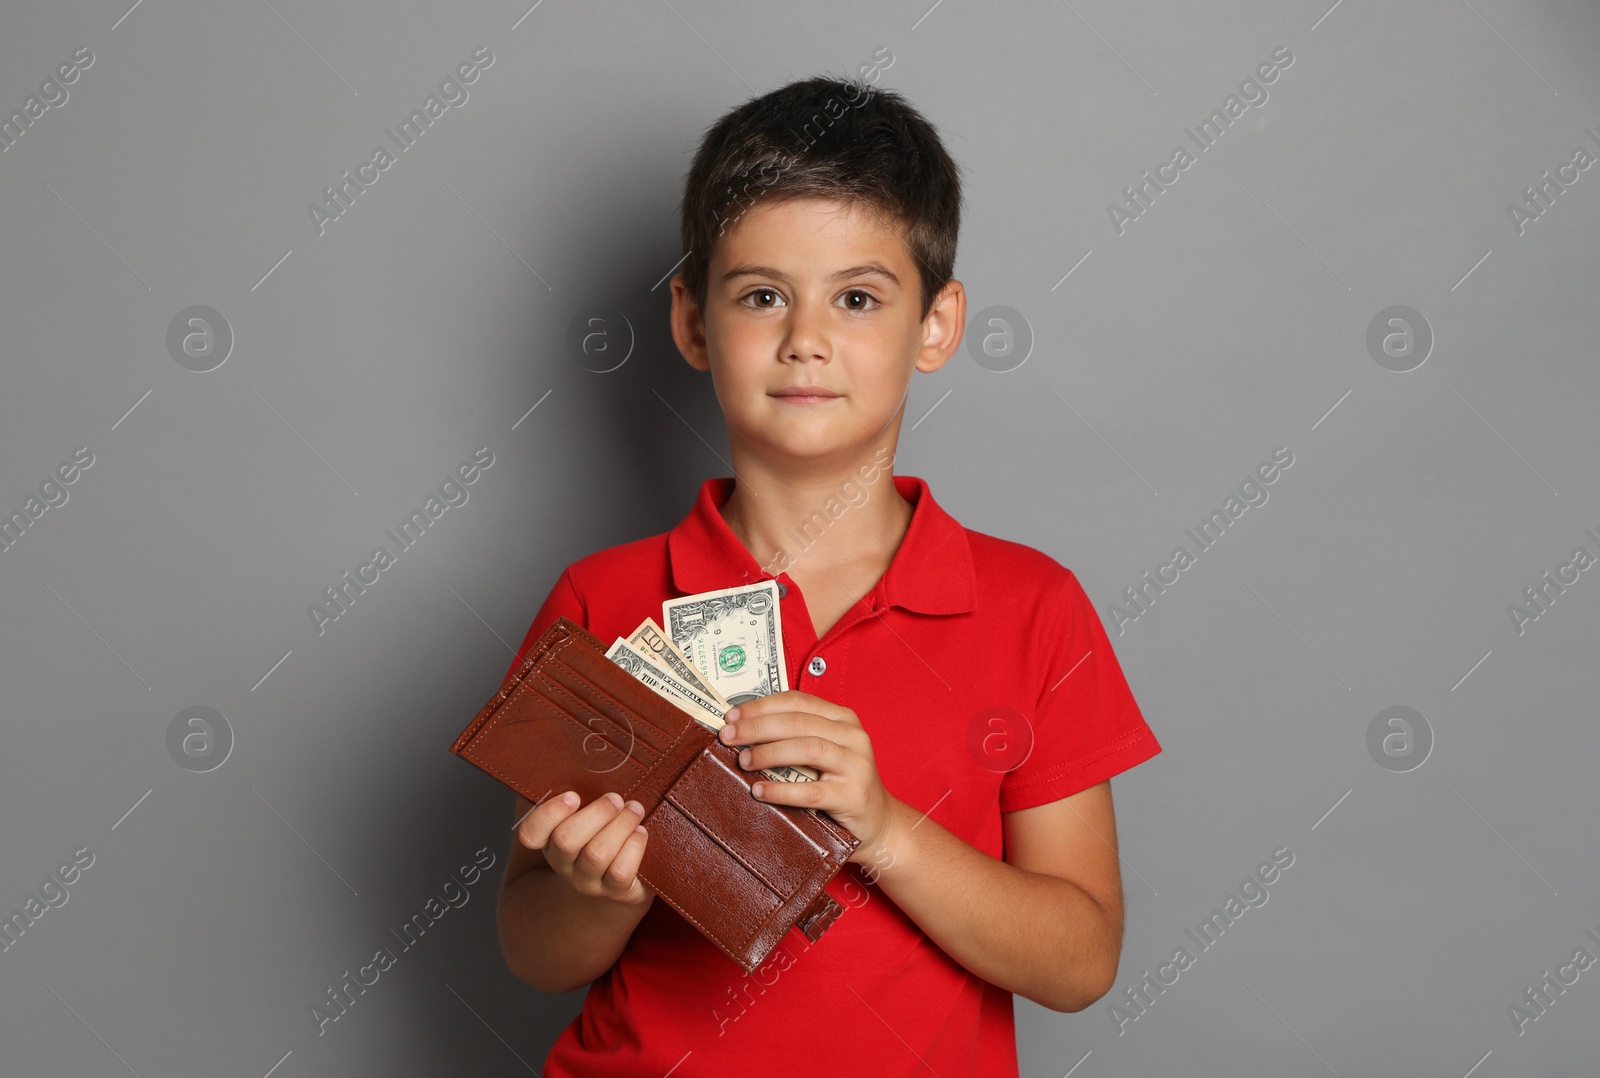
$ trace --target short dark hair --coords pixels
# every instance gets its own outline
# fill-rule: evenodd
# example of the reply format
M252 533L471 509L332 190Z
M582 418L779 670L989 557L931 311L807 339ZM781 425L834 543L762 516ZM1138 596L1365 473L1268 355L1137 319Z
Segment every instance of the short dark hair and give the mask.
M727 227L754 205L805 196L841 199L879 211L899 227L920 272L921 318L926 318L935 296L953 277L961 210L960 172L932 125L898 93L851 80L820 76L792 83L752 99L726 113L705 132L688 174L679 208L681 242L687 254L682 270L688 289L703 311L707 300L709 265L715 241Z

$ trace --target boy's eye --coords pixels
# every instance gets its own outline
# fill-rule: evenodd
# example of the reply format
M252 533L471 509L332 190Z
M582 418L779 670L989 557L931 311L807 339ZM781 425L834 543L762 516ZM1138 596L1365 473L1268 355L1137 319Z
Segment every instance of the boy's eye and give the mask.
M776 305L776 301L780 298L777 292L769 288L758 288L747 294L742 298L747 301L752 297L772 297L773 305ZM761 308L768 305L758 302L752 305Z
M782 297L776 290L768 288L757 288L741 296L740 303L759 309L770 309L782 305ZM842 294L841 298L844 302L847 309L853 312L864 312L872 308L867 304L877 304L881 302L870 293L859 289L852 289Z

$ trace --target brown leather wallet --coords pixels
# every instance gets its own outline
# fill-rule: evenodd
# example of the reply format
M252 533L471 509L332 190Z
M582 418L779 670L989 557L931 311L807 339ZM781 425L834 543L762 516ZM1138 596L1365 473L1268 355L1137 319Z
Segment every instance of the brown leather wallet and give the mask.
M450 749L534 803L572 789L587 803L611 790L642 803L648 839L638 876L748 973L755 970L792 926L815 942L843 909L824 887L841 870L860 840L822 811L758 800L749 789L761 771L747 772L738 764L736 748L723 744L713 731L633 677L605 655L606 646L583 627L562 615L540 637L513 674L457 738Z

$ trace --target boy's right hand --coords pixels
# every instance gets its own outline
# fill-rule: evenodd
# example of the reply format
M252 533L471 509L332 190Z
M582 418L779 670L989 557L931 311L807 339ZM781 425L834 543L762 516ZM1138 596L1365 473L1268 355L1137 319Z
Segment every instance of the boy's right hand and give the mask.
M578 796L570 790L561 796L550 797L528 812L518 827L519 842L531 849L541 850L548 865L582 895L608 898L622 905L647 905L656 893L636 875L649 837L639 826L643 810L637 801L625 801L614 791L577 808Z

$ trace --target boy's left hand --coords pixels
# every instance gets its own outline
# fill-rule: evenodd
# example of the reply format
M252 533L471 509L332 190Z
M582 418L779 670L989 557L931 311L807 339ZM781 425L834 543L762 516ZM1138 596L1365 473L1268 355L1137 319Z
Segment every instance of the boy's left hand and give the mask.
M886 789L878 773L870 739L853 710L799 690L787 690L739 705L727 714L731 720L718 735L725 745L744 746L739 762L748 771L804 764L822 773L820 780L805 782L785 782L762 778L757 798L767 802L824 810L862 841L850 861L878 865L898 800Z

